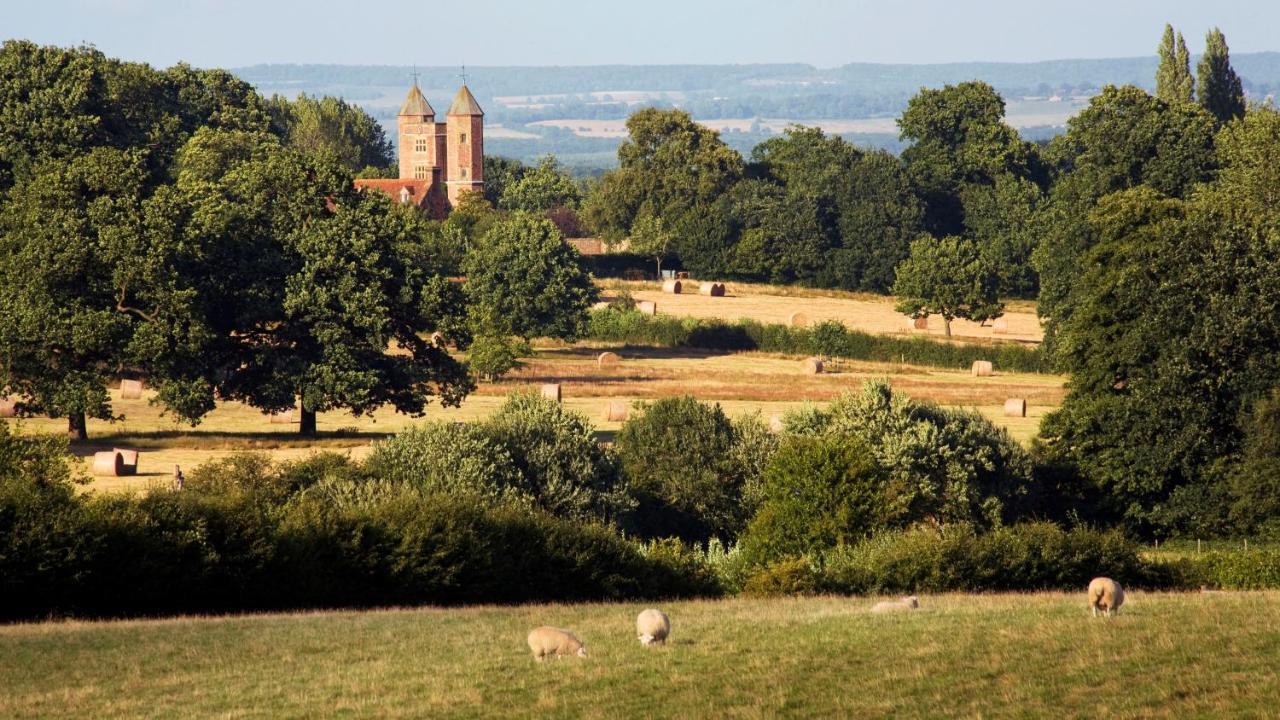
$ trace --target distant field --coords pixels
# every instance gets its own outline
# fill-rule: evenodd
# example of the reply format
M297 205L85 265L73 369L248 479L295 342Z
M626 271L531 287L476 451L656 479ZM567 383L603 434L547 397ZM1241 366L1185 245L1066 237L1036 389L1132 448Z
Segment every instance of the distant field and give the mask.
M895 311L893 298L864 294L828 292L825 296L817 293L800 295L780 294L775 287L728 282L726 297L714 298L698 294L698 282L692 281L686 285L684 294L676 295L663 293L652 283L610 283L609 287L627 288L637 299L656 302L658 314L733 320L744 318L770 323L787 323L794 312L806 314L810 321L836 320L854 329L877 334L925 334L941 337L945 333L940 317L931 317L928 331L907 330L905 317ZM1012 303L1005 313L1009 334L996 335L992 327L964 320L952 321L952 334L956 339L1007 340L1039 343L1043 338L1043 329L1030 303Z
M919 612L877 616L866 612L874 599L825 598L656 603L672 617L673 635L667 647L642 648L634 637L634 616L645 604L604 604L344 612L147 621L53 623L0 627L0 718L262 717L365 717L398 718L550 717L743 718L782 717L1274 717L1280 702L1280 593L1168 594L1133 593L1118 618L1090 618L1082 593L923 597ZM524 642L529 629L544 623L573 629L586 642L590 657L534 662Z

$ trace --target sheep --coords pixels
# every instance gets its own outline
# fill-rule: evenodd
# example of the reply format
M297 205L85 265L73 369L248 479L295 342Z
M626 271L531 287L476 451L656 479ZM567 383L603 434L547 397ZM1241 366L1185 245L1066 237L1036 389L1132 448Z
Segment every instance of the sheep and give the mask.
M636 630L640 644L646 646L656 643L665 644L670 632L670 620L666 614L656 609L647 609L639 613L636 622Z
M877 613L907 611L913 610L919 608L919 601L918 597L913 595L894 601L883 601L876 604L871 608L870 612Z
M536 660L542 661L547 655L562 656L575 654L580 657L587 657L587 651L585 646L571 631L547 626L536 628L529 633L527 640L529 646Z
M1106 616L1113 616L1124 602L1125 594L1120 584L1106 577L1097 577L1090 582L1087 593L1093 616L1097 616L1099 610L1103 611Z

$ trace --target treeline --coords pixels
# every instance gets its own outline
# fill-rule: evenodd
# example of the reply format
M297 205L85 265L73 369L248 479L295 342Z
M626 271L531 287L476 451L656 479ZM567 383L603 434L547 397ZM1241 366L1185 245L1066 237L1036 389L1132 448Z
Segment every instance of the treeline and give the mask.
M718 407L680 397L642 405L609 447L598 444L588 421L558 404L532 396L514 396L488 420L472 424L429 423L380 443L364 462L333 453L281 464L250 453L207 463L192 471L180 489L155 487L138 494L78 493L64 439L14 435L0 422L0 620L425 604L559 602L780 594L1077 590L1099 573L1142 588L1275 587L1280 583L1280 553L1267 549L1149 562L1120 530L1100 531L1081 523L1074 488L980 415L907 400L878 383L820 410L807 408L788 414L782 433L771 433L757 416L730 421Z
M433 400L455 406L475 386L473 372L430 336L437 332L462 349L477 341L490 368L501 367L513 350L512 338L539 335L572 338L581 332L596 291L578 253L565 246L554 223L528 215L491 213L480 198L440 223L377 192L359 192L352 183L356 173L378 174L390 161L390 147L377 123L357 108L331 98L265 99L228 73L180 66L164 71L111 59L91 48L56 49L12 40L0 47L0 292L0 396L17 402L18 413L66 417L71 436L84 439L87 418L115 419L107 388L121 377L144 379L156 390L155 401L180 421L196 424L221 400L240 401L267 412L299 407L302 433L314 433L316 413L341 407L361 416L386 405L416 416ZM542 174L512 186L518 197L563 204L564 181ZM465 290L450 277L469 275Z

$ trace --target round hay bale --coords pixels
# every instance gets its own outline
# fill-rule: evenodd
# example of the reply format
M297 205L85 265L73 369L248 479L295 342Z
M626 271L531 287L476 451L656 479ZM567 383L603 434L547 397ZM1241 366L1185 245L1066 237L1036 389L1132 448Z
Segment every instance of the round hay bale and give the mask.
M627 420L629 406L627 402L622 400L609 400L606 405L605 411L603 416L605 421L620 422Z
M615 353L606 351L599 354L597 358L598 367L614 366L620 363L621 357Z
M995 334L1008 334L1008 321L1006 317L995 318L992 324L993 332Z
M119 454L122 464L122 475L136 475L139 462L139 451L135 450L119 448L113 448L112 452Z
M726 295L727 291L726 285L723 283L715 283L712 291L712 295L718 297L723 297Z
M700 284L699 291L702 295L714 297L723 297L726 293L726 288L723 283L713 282L705 282Z
M769 428L771 432L778 433L783 431L784 427L782 416L780 413L772 413L769 418Z
M443 348L447 346L447 341L444 335L439 332L433 332L430 337L430 344L437 348Z
M96 476L104 476L116 477L124 475L124 469L123 460L118 452L113 450L94 453L93 457L92 470L92 474Z
M291 409L270 414L270 424L291 424L295 422L294 417L294 411Z
M560 384L545 384L541 386L541 397L558 403L562 401L562 392Z
M1027 400L1020 398L1010 398L1005 401L1004 406L1004 415L1007 417L1026 417L1027 411Z
M928 316L916 318L910 317L906 318L906 328L909 330L928 330Z
M983 361L974 361L971 368L972 375L976 377L988 377L993 375L993 364L989 361Z
M142 396L143 382L139 380L122 379L120 385L120 395L121 399L140 399Z
M651 301L639 301L636 306L638 311L642 314L652 316L656 315L656 303Z
M811 357L804 360L802 364L802 371L806 374L820 374L823 372L824 364L822 359L817 357Z
M663 292L671 294L681 294L683 286L682 282L678 279L664 281L663 286Z
M808 325L810 321L808 315L802 312L795 312L790 315L789 320L789 324L793 327L803 327Z
M10 398L0 398L0 418L13 418L17 416L17 405L16 401Z
M689 279L689 273L686 271L677 271L675 274L675 278L681 280L685 280Z

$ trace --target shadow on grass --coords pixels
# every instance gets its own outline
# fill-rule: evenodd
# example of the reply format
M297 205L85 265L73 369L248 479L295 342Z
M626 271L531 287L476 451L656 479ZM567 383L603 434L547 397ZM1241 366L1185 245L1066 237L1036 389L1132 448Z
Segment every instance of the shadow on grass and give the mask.
M169 431L130 432L126 431L95 436L84 442L73 442L70 447L71 453L79 457L88 457L97 452L110 450L114 447L127 447L140 449L229 450L266 450L288 448L346 448L364 445L390 437L394 433L342 430L319 433L309 436L287 431L275 432Z

